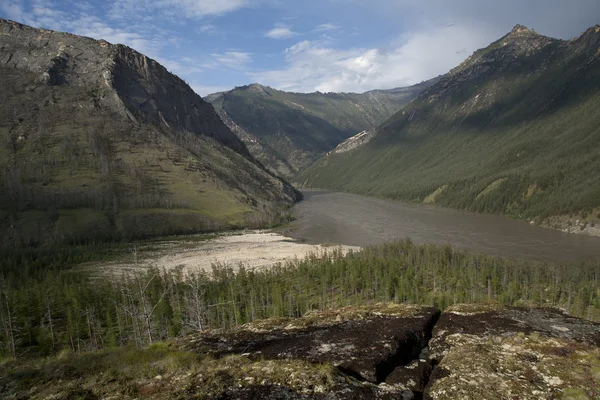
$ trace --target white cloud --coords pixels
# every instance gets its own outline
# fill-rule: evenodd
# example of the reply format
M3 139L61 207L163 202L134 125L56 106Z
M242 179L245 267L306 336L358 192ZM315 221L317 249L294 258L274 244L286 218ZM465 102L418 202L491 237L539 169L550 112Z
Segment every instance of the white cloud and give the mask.
M202 24L198 26L197 26L196 30L200 33L209 35L213 35L217 34L219 30L217 26L213 24Z
M235 51L229 51L222 53L217 53L211 54L212 59L211 63L206 64L214 68L224 67L229 69L238 70L243 70L247 68L248 64L252 62L252 58L250 54L245 52Z
M226 14L255 4L258 0L156 0L152 1L144 0L115 0L112 5L110 14L113 19L122 20L130 18L131 13L139 14L142 13L160 12L162 16L178 19L182 17L189 18L201 18L209 16L217 16Z
M158 56L155 60L166 68L170 72L175 74L184 79L195 74L201 73L203 69L200 61L187 57L182 57L177 60L166 59Z
M284 24L277 24L276 26L265 34L266 37L274 39L287 39L296 36L297 34L296 32L292 31L290 27Z
M322 24L317 26L313 31L314 32L321 32L337 30L339 29L339 27L335 25L330 23L325 23L327 24Z
M397 44L388 49L374 48L339 49L333 47L328 41L302 41L285 50L286 67L282 69L249 74L252 79L264 84L290 91L355 92L411 85L447 72L466 58L466 54L459 52L465 48L473 50L486 45L497 38L483 26L470 26L469 28L453 25L417 32L399 39Z
M114 44L124 44L152 58L158 58L164 42L163 37L159 34L152 36L147 36L137 32L124 29L114 28L96 19L96 17L87 16L78 19L66 22L64 28L69 31L79 35L91 37L97 39L103 39Z
M24 13L21 1L10 2L4 1L0 1L0 11L8 18L20 22L24 20Z

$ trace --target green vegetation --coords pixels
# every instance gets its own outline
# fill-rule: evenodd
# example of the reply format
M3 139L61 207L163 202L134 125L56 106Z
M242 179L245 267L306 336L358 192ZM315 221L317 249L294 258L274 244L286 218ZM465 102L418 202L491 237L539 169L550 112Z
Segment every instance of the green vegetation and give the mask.
M500 213L516 217L542 220L550 216L584 212L589 214L600 205L600 182L597 178L600 162L597 144L600 139L600 61L597 52L600 35L592 29L577 40L562 43L536 34L524 32L516 36L508 36L479 52L379 127L376 136L367 144L351 152L325 156L297 176L295 180L305 186L337 190L414 202L434 202L440 205L481 212Z
M301 393L313 390L312 385L319 385L322 392L341 380L341 373L330 365L315 364L298 360L264 360L252 361L246 357L234 355L218 359L199 357L195 353L178 350L174 345L158 342L144 349L125 347L80 354L64 351L57 356L43 359L0 361L0 387L5 395L28 393L28 398L96 399L100 396L116 395L120 398L158 398L162 399L183 398L209 399L222 394L226 389L248 387L256 384L267 385L281 385Z
M240 87L228 92L219 93L207 96L206 100L212 103L221 117L246 144L254 156L271 170L287 177L310 164L320 155L334 148L342 141L359 132L378 125L415 97L424 89L434 83L437 79L410 87L368 92L363 94L347 93L293 93L280 91L256 84Z
M214 231L244 227L270 226L281 221L281 214L292 202L288 185L269 174L247 158L207 137L183 132L174 133L148 124L138 124L109 109L105 109L90 101L87 89L75 86L42 86L32 93L21 93L22 82L33 81L36 77L24 70L3 68L0 89L6 93L15 93L10 102L3 102L0 111L0 246L50 245L150 237L154 236Z
M290 185L266 170L250 156L247 148L216 115L212 106L204 101L183 81L152 60L130 48L69 34L33 28L0 19L0 44L8 59L0 67L0 92L7 94L0 104L0 247L51 246L64 244L137 239L156 236L225 230L240 227L266 227L282 221L285 210L301 197Z
M210 273L200 273L184 276L180 270L165 271L149 268L146 272L92 280L72 266L98 257L108 259L123 249L116 247L93 248L82 246L55 252L43 250L5 251L0 260L2 275L0 284L0 350L4 356L17 357L54 354L64 349L74 352L94 351L121 346L141 347L205 328L228 328L248 322L272 317L287 318L305 315L309 311L380 302L430 304L443 308L452 304L494 301L513 306L561 306L577 316L600 321L600 264L545 264L478 255L444 246L420 246L404 241L370 248L343 257L335 250L323 256L313 256L268 270L252 271L241 268L236 272L229 266L215 265Z

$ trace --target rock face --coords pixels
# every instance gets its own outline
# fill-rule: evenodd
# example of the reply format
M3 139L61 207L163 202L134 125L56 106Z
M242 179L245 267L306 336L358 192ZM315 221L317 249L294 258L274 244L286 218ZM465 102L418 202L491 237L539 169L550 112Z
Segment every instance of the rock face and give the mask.
M339 385L331 388L329 397L315 394L315 398L381 398L382 393L391 394L391 398L464 399L551 398L574 395L596 398L600 393L600 324L574 318L554 309L516 309L492 304L487 305L458 305L448 308L439 318L439 310L427 307L384 305L343 309L311 314L297 320L269 321L252 324L227 332L207 332L185 339L186 349L218 358L241 353L253 360L300 360L312 363L333 365L340 373L358 381L342 390ZM249 393L262 393L268 398L280 398L278 393L284 389L259 386L232 391L240 398ZM306 398L296 394L288 398Z
M302 318L266 328L254 325L243 327L233 332L211 334L201 336L195 344L199 352L217 355L244 353L254 359L295 359L318 363L330 363L346 374L359 380L374 383L382 383L397 367L402 368L420 355L429 340L433 326L439 316L439 310L431 307L402 306L394 305L376 307L351 308L330 312L310 314ZM396 383L403 382L399 377Z
M247 148L220 119L211 105L203 100L182 80L155 61L127 47L69 34L28 27L11 21L0 19L0 92L9 94L0 105L0 241L4 245L38 244L204 231L244 225L258 226L272 223L271 219L301 196L290 185L267 171L250 155Z
M375 132L373 130L369 131L363 131L347 139L338 145L332 152L336 154L348 152L368 143L374 136Z
M39 78L38 82L27 82L33 91L36 85L62 86L71 85L97 90L106 89L110 92L96 98L100 105L105 105L122 114L126 113L138 123L149 122L163 126L176 132L186 131L213 138L241 154L248 155L248 151L238 138L221 122L210 104L204 101L182 80L169 72L160 64L128 47L70 34L32 28L10 21L0 19L0 35L2 50L0 63L4 69L30 71Z
M566 398L594 399L600 397L600 324L573 318L555 309L511 309L498 306L459 305L446 309L435 328L429 346L435 366L425 393L425 399L455 399Z
M516 398L554 398L576 396L595 399L600 393L600 324L571 317L555 309L526 309L506 308L497 304L483 305L456 305L446 310L441 316L436 308L391 305L351 308L314 313L295 320L273 320L252 324L228 332L207 332L185 339L186 349L215 357L224 357L242 353L253 360L298 360L331 365L350 379L357 379L351 386L337 384L328 389L329 395L314 393L308 397L280 387L256 386L230 390L224 398L241 398L260 395L266 398L360 398L493 399Z
M411 87L372 91L361 94L349 93L294 93L280 91L257 84L235 88L228 92L218 93L205 97L212 103L223 120L239 138L247 145L253 155L270 170L285 177L290 177L313 162L320 155L335 148L338 144L358 132L375 127L416 97L422 90L437 82L440 78L436 78Z

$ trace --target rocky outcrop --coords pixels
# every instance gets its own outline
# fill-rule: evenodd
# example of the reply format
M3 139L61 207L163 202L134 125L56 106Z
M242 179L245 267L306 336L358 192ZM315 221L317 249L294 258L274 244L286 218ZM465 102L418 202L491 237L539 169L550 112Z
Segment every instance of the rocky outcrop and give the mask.
M330 152L336 154L348 152L358 148L367 143L372 139L375 134L375 130L370 130L368 131L363 131L347 139L338 145L335 149Z
M432 328L440 314L438 309L431 307L426 307L395 305L381 305L374 307L354 307L333 311L310 314L296 320L281 322L264 326L253 324L229 332L204 334L192 340L194 348L200 353L219 356L244 353L252 359L295 359L318 363L332 364L342 372L359 380L374 383L382 383L397 367L402 368L418 358L430 337ZM397 383L404 380L396 378Z
M2 47L3 68L29 70L38 76L40 84L85 86L109 90L99 98L100 102L123 114L127 113L131 117L135 117L138 123L149 122L164 126L176 132L189 132L212 137L243 155L249 154L245 146L222 122L211 105L203 100L180 78L168 72L166 68L154 60L124 45L114 45L102 40L96 40L71 34L42 29L36 29L11 21L0 19L0 35Z
M596 399L600 394L600 324L574 318L554 309L532 309L506 308L497 304L455 305L441 313L433 307L387 304L376 304L310 313L298 319L275 319L260 321L227 330L198 332L169 344L159 343L147 349L122 349L101 353L66 356L42 362L42 366L3 364L7 368L0 372L0 392L9 394L10 398L75 398L224 399L317 399L321 400L398 399ZM132 378L118 378L113 369ZM133 367L147 368L147 372L128 370ZM114 362L122 362L124 366L113 366Z
M580 398L592 399L600 397L600 324L571 317L556 309L522 309L506 308L499 305L457 305L446 310L435 327L430 345L431 356L435 366L425 393L425 399L479 399Z
M599 395L600 349L600 324L571 317L556 309L528 309L506 308L497 304L481 305L455 305L446 310L438 320L439 312L435 308L397 305L382 305L316 312L295 320L272 320L251 324L226 332L207 332L186 338L184 347L204 356L221 357L243 354L252 360L299 360L317 365L333 365L339 374L346 375L351 385L338 383L327 389L329 395L289 392L285 398L358 398L455 399L552 398L577 394L593 397ZM278 398L287 388L257 385L230 390L227 399L261 394L269 398Z

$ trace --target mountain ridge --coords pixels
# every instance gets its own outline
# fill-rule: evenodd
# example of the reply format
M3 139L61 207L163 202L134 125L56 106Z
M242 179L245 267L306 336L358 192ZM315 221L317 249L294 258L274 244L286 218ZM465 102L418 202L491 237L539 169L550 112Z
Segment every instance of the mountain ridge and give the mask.
M592 150L600 137L598 113L593 111L600 103L600 34L600 28L592 27L577 38L566 41L548 38L518 25L511 32L485 48L479 50L377 128L369 142L343 154L330 154L316 162L295 178L302 185L367 194L417 202L429 202L468 210L501 213L542 222L549 218L582 213L585 217L580 219L593 224L599 210L600 186L593 180L594 168L600 167L598 158ZM555 220L557 228L566 229Z
M206 96L206 100L212 103L223 120L231 129L248 147L251 153L273 172L289 178L311 163L320 155L331 150L341 142L360 131L372 128L382 122L407 102L413 99L422 90L440 79L439 77L407 88L398 88L387 90L374 90L359 94L355 93L302 93L286 92L256 83L235 88L229 91L216 93Z
M33 28L9 20L0 20L0 63L3 93L13 93L0 107L0 171L3 177L0 201L0 243L25 244L106 238L136 237L193 232L244 226L266 226L277 218L278 213L300 198L299 193L284 181L265 170L250 154L245 146L220 119L211 105L203 100L182 80L155 61L128 47L66 33Z

